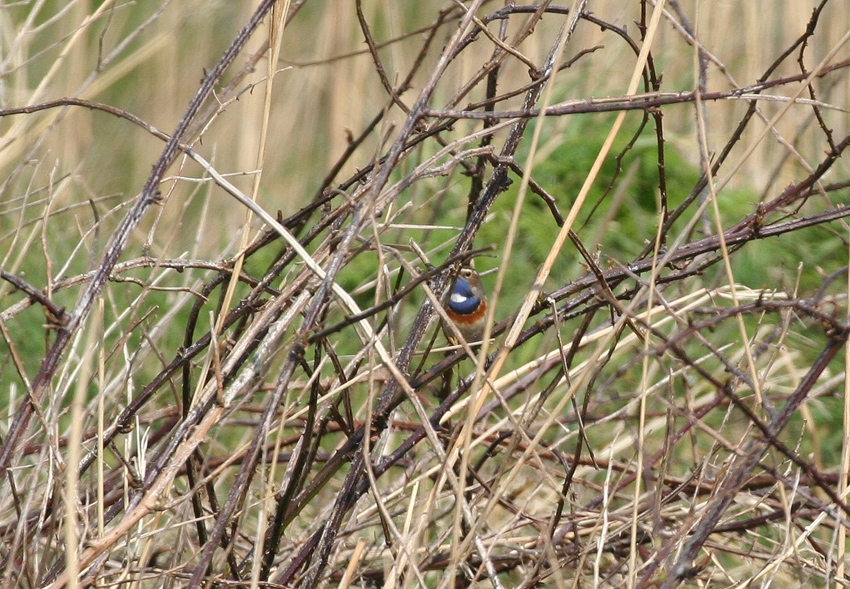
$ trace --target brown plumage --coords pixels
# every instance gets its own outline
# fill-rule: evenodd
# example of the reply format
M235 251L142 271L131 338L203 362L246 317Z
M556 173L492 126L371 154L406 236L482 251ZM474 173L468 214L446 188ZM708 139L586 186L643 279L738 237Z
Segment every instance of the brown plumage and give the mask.
M446 313L462 334L467 343L481 342L483 335L487 312L487 302L480 275L473 268L463 267L454 281L445 307ZM457 343L453 332L448 326L444 325L443 330L450 342Z

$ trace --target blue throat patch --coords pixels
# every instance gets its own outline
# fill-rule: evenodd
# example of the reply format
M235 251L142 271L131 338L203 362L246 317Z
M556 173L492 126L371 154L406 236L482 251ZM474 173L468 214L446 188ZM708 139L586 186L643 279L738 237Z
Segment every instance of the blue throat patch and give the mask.
M474 313L480 305L480 299L475 295L469 282L463 278L457 278L448 306L453 312L463 315Z

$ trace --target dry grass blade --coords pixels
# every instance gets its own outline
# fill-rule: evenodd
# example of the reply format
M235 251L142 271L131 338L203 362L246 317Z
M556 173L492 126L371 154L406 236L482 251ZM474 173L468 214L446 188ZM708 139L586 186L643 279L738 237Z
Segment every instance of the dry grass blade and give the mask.
M849 518L850 388L846 342L850 331L848 101L850 14L839 0L713 3L643 0L527 4L476 2L326 3L274 0L240 3L164 0L158 3L6 3L0 15L0 110L0 586L27 588L124 585L142 587L526 587L833 586L845 583ZM482 344L448 346L450 284L473 258L489 296Z

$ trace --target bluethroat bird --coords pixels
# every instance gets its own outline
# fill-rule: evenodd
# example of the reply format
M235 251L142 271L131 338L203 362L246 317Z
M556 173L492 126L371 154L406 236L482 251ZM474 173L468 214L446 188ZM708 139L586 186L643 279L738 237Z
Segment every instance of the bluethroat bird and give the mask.
M487 310L487 302L480 275L472 267L464 266L460 270L452 286L445 310L448 317L455 324L467 343L479 342L483 339ZM443 329L446 336L450 342L457 343L456 338L450 328L444 324Z

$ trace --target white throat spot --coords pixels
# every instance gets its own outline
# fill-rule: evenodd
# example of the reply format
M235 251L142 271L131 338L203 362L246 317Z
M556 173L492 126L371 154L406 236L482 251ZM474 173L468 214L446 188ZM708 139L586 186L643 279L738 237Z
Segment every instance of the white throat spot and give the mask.
M452 303L457 304L461 304L469 300L469 297L456 292L452 294L450 299Z

